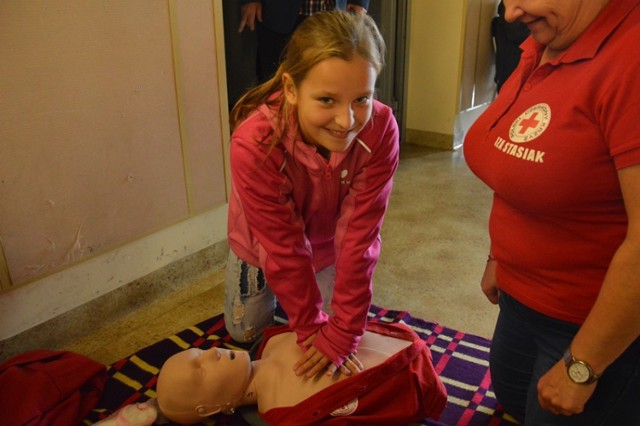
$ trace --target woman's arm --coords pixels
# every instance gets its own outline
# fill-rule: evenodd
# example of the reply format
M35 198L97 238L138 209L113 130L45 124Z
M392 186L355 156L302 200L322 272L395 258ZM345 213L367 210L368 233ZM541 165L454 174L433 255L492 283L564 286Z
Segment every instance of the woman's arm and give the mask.
M640 304L640 164L619 170L618 174L628 218L628 231L625 239L614 255L596 302L589 315L571 344L571 351L573 356L589 363L596 374L606 374L606 368L617 359L640 334L640 316L637 311ZM547 374L542 377L538 385L539 399L542 407L554 413L568 415L581 412L597 386L597 382L590 385L575 384L568 378L564 360L560 360Z
M489 301L493 304L497 304L499 299L500 292L497 284L496 275L497 262L490 254L485 268L485 270L481 279L481 288L483 292Z

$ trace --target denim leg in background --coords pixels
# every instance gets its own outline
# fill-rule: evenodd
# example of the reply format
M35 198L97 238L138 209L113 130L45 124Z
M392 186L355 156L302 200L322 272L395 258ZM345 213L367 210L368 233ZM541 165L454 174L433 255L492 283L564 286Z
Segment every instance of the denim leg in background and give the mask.
M581 415L568 416L554 415L539 406L537 394L537 382L559 360L579 329L578 325L554 319L541 314L523 305L503 292L500 298L500 312L491 347L490 362L493 387L497 398L507 412L525 425L537 426L552 425L589 426L593 425L608 426L626 425L633 426L640 425L640 339L635 342L617 361L608 368L598 383L595 391Z
M276 298L267 284L265 277L260 269L248 264L237 257L230 249L227 262L225 282L225 291L224 316L226 328L232 338L239 342L251 342L256 340L262 333L265 327L273 325L276 302Z

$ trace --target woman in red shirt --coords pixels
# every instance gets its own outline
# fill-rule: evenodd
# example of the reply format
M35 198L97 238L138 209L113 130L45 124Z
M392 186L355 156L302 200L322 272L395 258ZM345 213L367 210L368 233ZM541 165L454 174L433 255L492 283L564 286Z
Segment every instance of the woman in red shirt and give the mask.
M637 123L640 107L636 94L640 92L638 41L640 37L640 0L505 0L506 20L524 22L532 34L523 44L520 64L502 88L500 94L467 133L464 151L469 166L495 193L490 219L491 252L481 287L491 302L501 305L491 349L491 375L497 399L511 415L527 425L640 425L637 406L640 381L640 316L637 311L640 300L640 135Z

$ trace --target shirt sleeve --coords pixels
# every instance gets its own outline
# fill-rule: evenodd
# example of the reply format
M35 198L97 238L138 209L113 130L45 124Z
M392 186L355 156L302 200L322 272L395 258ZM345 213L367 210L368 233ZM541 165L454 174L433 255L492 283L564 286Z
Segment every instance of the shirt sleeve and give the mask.
M613 158L617 169L621 169L627 167L640 164L640 134L637 130L637 118L640 114L640 98L633 96L629 96L629 93L640 93L640 79L638 79L636 70L640 68L640 59L636 54L633 58L629 57L625 58L627 65L623 68L618 68L619 72L609 78L615 79L616 84L606 85L611 90L603 91L598 107L604 135L608 145L610 153Z
M304 233L304 223L293 202L287 195L290 191L291 184L280 170L285 157L283 151L255 141L233 138L230 150L231 172L234 189L243 206L243 210L251 232L258 243L259 266L263 271L270 288L287 314L291 328L300 336L309 336L317 331L320 326L326 322L327 316L322 310L322 298L316 282L311 245Z

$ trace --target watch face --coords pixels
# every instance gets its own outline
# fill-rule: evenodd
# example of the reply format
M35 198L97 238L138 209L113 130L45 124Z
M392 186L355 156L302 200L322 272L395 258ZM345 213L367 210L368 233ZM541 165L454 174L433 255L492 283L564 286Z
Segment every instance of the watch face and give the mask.
M568 367L568 373L570 377L574 382L579 383L586 383L590 378L591 374L587 366L579 362L575 362Z

